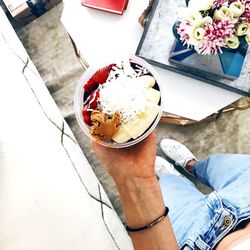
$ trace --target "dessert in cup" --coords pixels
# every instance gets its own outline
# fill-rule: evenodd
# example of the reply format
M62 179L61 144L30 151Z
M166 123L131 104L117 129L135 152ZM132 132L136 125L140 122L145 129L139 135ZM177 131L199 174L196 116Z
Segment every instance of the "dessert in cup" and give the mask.
M157 74L151 66L143 60L135 56L131 56L123 60L115 60L110 63L100 66L87 69L77 86L75 96L75 111L78 122L83 130L89 137L97 142L107 146L120 148L130 146L135 144L142 140L151 133L158 123L161 116L161 96L159 80Z

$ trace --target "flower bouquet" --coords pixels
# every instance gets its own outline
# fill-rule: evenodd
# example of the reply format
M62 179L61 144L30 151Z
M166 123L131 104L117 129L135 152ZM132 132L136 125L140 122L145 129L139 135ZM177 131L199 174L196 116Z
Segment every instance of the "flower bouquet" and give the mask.
M198 53L204 55L213 55L219 53L223 53L225 49L236 49L245 44L250 44L250 0L188 0L187 3L187 7L179 10L178 16L178 20L175 24L173 30L175 35L183 45L193 49Z
M169 61L187 70L192 74L199 74L199 76L210 79L216 77L234 80L240 76L250 41L250 0L186 0L186 7L181 8L177 13L178 17L173 27L173 32L176 40L170 53Z

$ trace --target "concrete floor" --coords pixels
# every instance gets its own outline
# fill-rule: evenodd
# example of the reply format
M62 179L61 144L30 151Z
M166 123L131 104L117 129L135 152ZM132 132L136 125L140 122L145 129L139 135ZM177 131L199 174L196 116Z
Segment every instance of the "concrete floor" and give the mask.
M81 76L84 71L82 67L75 57L69 38L59 19L63 6L60 4L44 15L26 26L22 27L13 22L15 28L20 38L41 75L52 96L58 105L66 120L72 129L82 149L93 168L98 178L103 185L115 208L123 221L123 215L118 195L112 180L104 171L90 148L90 144L89 140L80 129L75 118L73 108L73 96L76 85ZM173 138L183 143L189 147L199 159L205 158L210 155L221 152L228 153L235 153L250 154L250 109L240 111L223 114L218 120L185 127L161 124L157 128L158 133L157 142L157 146L162 138ZM188 176L198 187L203 193L208 193L209 189L197 181ZM158 145L157 154L164 156Z

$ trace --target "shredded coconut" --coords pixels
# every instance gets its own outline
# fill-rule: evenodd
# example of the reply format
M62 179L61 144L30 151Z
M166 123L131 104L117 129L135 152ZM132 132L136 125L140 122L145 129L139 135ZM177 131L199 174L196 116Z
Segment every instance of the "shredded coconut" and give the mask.
M103 113L105 113L109 115L113 115L117 110L121 115L121 119L122 123L126 123L137 115L144 111L147 103L146 95L147 91L147 86L137 83L137 78L148 73L148 71L143 67L136 65L136 69L132 68L129 61L122 61L121 64L116 64L112 69L107 80L100 88L100 95L99 102Z

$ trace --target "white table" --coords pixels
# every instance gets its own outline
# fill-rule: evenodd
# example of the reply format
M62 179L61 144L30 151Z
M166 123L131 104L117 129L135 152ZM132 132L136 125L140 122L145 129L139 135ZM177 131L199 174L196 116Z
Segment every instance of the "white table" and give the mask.
M64 8L61 19L62 23L89 65L95 64L99 61L112 57L125 56L129 54L134 54L143 33L143 29L138 22L138 18L149 3L145 0L135 1L130 0L127 9L123 15L121 16L87 8L81 5L80 0L64 0ZM164 111L198 121L204 118L242 97L240 95L206 83L154 66L162 79L163 83L163 92L165 100Z

